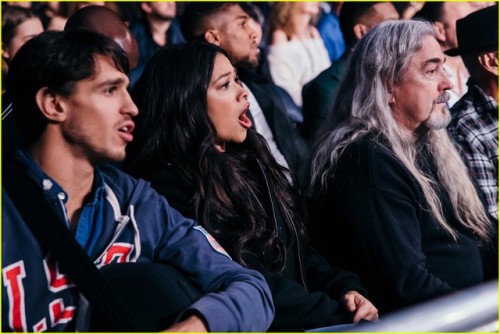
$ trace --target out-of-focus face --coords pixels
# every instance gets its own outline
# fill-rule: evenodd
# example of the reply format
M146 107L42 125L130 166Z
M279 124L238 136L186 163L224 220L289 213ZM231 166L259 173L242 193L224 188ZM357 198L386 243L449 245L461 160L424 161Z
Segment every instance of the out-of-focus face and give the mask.
M370 29L382 22L389 20L397 20L400 18L399 14L392 3L388 2L382 2L376 4L372 6L372 10L366 19L367 22L365 23Z
M312 16L315 16L319 14L320 6L319 2L301 2L296 4L297 8L300 12L308 14Z
M241 85L238 79L235 71L228 58L221 54L218 54L215 59L212 77L207 92L207 107L208 115L216 130L216 148L221 152L225 152L225 143L242 143L246 138L248 128L252 127L252 121L245 115L251 105L247 100L248 93Z
M5 2L9 5L13 6L17 6L30 9L32 8L32 4L31 0L30 2L12 1L8 1L10 2Z
M95 1L87 1L89 2L84 2L80 3L78 7L80 9L89 6L93 5L98 6L104 6L105 4L105 2Z
M105 161L123 161L125 157L125 146L133 140L132 132L134 128L132 117L139 113L127 90L129 81L127 75L117 69L111 59L100 56L96 56L95 73L92 77L77 82L73 93L66 97L61 97L61 107L67 111L67 117L61 124L62 135L66 140L75 156L80 157L94 163L99 163Z
M263 31L261 26L259 22L258 22L252 18L250 18L247 24L249 25L249 27L255 31L256 35L255 39L258 45L259 45L262 40L263 35Z
M249 23L251 18L241 8L239 5L235 4L226 8L225 10L213 16L212 20L212 24L216 30L219 40L214 43L226 50L230 57L231 63L236 67L248 65L255 68L259 62L259 57L260 51L258 47L258 33Z
M389 20L397 20L400 18L399 14L392 3L388 2L383 2L381 3L376 3L369 8L364 14L360 16L352 28L356 40L360 40L363 36L376 26L382 22Z
M439 44L435 38L427 35L424 39L422 48L416 52L404 74L403 81L395 88L389 101L396 122L401 126L412 132L417 133L425 132L431 129L438 129L446 127L450 120L450 115L446 103L449 98L446 91L452 88L452 85L443 69L445 58Z
M151 9L151 13L155 18L163 20L172 20L175 18L176 14L176 3L174 2L148 2L147 4Z
M15 55L24 44L31 39L44 31L41 21L35 17L27 20L22 23L16 27L15 36L8 45L2 45L3 49L2 55L6 60L10 62Z
M458 47L458 43L456 33L456 21L462 18L478 9L469 2L444 2L442 9L443 13L440 21L443 25L446 40L444 42L443 49L445 50Z

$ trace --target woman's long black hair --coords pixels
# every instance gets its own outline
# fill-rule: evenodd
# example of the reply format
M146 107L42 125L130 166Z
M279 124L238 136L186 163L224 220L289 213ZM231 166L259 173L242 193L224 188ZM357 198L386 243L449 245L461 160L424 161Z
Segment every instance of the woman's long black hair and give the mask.
M135 140L128 148L126 170L137 176L146 177L151 171L165 166L167 162L175 166L183 179L194 185L196 190L193 198L195 219L219 240L234 259L243 265L249 266L248 260L253 259L272 271L283 270L286 260L286 248L292 246L279 240L263 172L271 183L289 235L294 233L294 227L303 238L303 213L296 191L290 184L285 175L287 171L275 161L264 138L252 129L248 130L246 141L240 144L227 143L225 153L218 152L215 146L216 131L207 113L207 92L217 54L227 55L224 50L212 44L199 42L168 46L158 51L149 63L134 89L133 97L140 111L136 121Z

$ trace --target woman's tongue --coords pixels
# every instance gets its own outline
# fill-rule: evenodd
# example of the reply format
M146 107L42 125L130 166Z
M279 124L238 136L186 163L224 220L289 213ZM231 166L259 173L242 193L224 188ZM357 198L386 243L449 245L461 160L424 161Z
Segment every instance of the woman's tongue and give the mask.
M243 113L239 118L239 122L244 128L248 129L252 126L252 122L246 114L247 113Z

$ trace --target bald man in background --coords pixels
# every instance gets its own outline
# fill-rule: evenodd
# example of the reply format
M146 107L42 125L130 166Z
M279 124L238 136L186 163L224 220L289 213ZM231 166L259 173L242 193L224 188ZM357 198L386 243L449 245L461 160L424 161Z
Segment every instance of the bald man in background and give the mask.
M130 71L138 65L139 54L138 45L134 36L118 14L109 8L104 6L97 6L93 5L82 8L73 14L68 20L65 26L64 30L68 30L78 28L86 28L103 34L112 39L121 46L128 56Z

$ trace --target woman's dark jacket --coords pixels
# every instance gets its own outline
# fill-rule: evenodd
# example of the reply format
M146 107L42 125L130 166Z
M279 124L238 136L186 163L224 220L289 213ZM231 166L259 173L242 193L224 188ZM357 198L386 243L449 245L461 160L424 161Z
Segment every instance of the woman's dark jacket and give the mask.
M366 294L365 290L360 286L359 277L349 272L335 269L320 255L299 240L297 234L290 236L283 232L285 228L281 215L277 213L276 222L278 226L280 239L290 237L295 239L294 247L288 249L286 268L282 273L271 272L264 269L257 259L248 266L259 271L264 275L271 290L277 314L269 331L300 331L306 329L317 328L336 324L352 322L353 315L348 313L338 302L347 291L356 290L362 294ZM166 164L147 175L141 176L152 182L152 186L160 193L164 195L172 206L188 217L195 218L194 209L191 199L196 190L193 185L184 182L174 166ZM269 198L260 199L264 201L275 201L273 189L268 189ZM232 249L220 239L219 241L226 250Z

